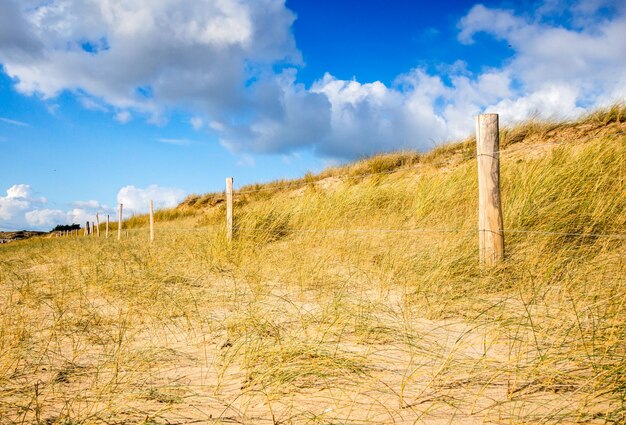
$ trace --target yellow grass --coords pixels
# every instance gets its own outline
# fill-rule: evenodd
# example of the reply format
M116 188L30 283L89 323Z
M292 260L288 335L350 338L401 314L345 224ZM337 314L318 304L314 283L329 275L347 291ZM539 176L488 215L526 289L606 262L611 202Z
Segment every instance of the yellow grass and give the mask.
M230 246L224 239L224 206L219 194L191 197L178 208L157 214L156 242L149 246L145 216L128 221L129 236L120 243L114 238L41 238L0 246L0 423L98 424L269 423L353 424L373 423L480 424L625 423L626 415L626 240L617 236L626 232L626 136L611 136L625 129L622 108L569 123L528 123L503 131L502 175L507 257L502 265L489 270L478 267L476 167L472 140L440 148L428 154L398 153L371 158L297 181L244 188L235 201L236 238Z

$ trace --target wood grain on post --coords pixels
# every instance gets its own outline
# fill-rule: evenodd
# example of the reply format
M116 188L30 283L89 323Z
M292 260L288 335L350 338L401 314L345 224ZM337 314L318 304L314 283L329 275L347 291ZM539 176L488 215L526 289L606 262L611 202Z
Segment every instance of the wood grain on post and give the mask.
M105 234L105 238L107 238L108 240L109 234L109 227L110 217L108 213L107 215L106 223Z
M476 131L478 166L479 200L479 223L478 221L480 263L490 267L504 259L504 240L500 185L499 138L499 119L498 114L481 114L476 119Z
M123 204L121 203L119 204L118 215L118 234L117 236L118 240L121 240L122 230L122 220L123 208Z
M100 237L100 228L99 213L96 213L96 231L97 237Z
M233 236L233 178L229 176L226 180L226 236L228 241L231 241Z
M150 242L153 242L154 240L154 209L153 200L150 200Z

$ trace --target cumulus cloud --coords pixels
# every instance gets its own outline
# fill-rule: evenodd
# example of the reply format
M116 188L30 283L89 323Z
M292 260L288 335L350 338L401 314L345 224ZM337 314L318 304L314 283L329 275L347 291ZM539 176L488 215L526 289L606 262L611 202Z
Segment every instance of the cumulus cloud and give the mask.
M32 207L42 205L47 202L46 198L38 198L34 196L32 189L28 184L16 184L7 189L6 196L0 196L0 221L5 222L10 222Z
M77 201L73 203L73 208L67 210L48 208L48 200L44 197L36 196L31 186L27 184L16 184L7 189L6 196L0 196L0 230L19 230L23 229L40 230L49 230L59 224L83 224L87 221L94 221L96 211L101 214L114 213L113 209L94 200L84 201Z
M34 210L26 212L25 215L26 222L28 223L31 228L48 228L53 227L55 223L64 223L68 215L63 211L55 209L42 209L40 210Z
M153 200L156 208L169 208L174 207L179 204L182 199L186 196L186 192L182 189L162 187L155 185L151 185L145 188L140 188L130 185L120 189L117 196L118 203L122 203L125 211L129 211L134 214L139 213L146 213L149 209L149 201Z
M187 110L192 128L212 131L226 148L243 156L258 153L284 154L311 149L324 158L350 158L382 151L405 148L425 150L438 143L468 135L473 130L473 116L484 111L500 112L505 123L536 115L570 117L597 106L626 98L626 8L608 0L546 0L528 14L477 5L458 21L458 42L472 44L479 33L508 43L513 56L502 66L470 73L462 62L440 66L437 73L421 68L406 71L390 84L341 80L327 73L308 87L298 82L297 67L302 63L291 30L295 17L282 0L138 0L131 2L120 0L0 0L0 60L7 74L16 79L16 90L49 99L68 89L78 96L86 108L103 108L122 124L134 117L146 116L151 123L164 124L170 107Z
M471 43L475 34L483 32L506 41L517 53L504 69L521 88L506 99L504 103L521 105L528 111L531 104L538 112L543 112L543 107L548 107L548 114L556 112L566 115L580 112L580 107L589 107L626 98L626 14L621 9L613 19L593 16L601 5L593 5L588 0L575 5L575 18L589 17L588 24L584 28L574 29L546 24L539 20L532 20L515 15L512 11L488 8L481 5L474 6L459 24L459 41Z
M6 190L6 196L0 196L0 229L13 229L24 228L28 223L25 217L26 213L36 208L40 208L47 203L47 199L43 197L36 197L30 185L24 184L16 184Z
M544 8L534 16L519 16L510 10L474 6L459 22L458 38L461 43L472 44L477 33L483 33L508 43L514 53L513 58L500 68L489 68L477 73L469 72L463 62L441 67L437 75L419 67L399 76L391 86L380 82L362 83L355 80L339 80L328 73L307 89L297 83L294 69L261 80L251 87L256 108L244 123L238 116L234 124L227 121L212 122L211 126L221 137L221 143L233 151L258 153L285 153L308 147L324 157L347 158L395 149L427 149L439 143L467 136L473 131L475 115L484 112L499 112L504 123L511 123L535 116L550 118L572 118L590 109L626 99L626 7L616 9L610 19L596 14L607 2L584 0L574 4L570 27L549 25L551 13L564 8Z
M221 122L216 120L210 123L211 128L219 133L223 145L236 152L274 153L307 147L324 140L330 132L330 103L326 96L306 89L303 84L296 83L296 69L288 69L277 75L265 76L251 86L249 119L245 120L238 118Z
M27 184L16 184L7 189L5 196L0 196L0 230L19 230L23 229L40 230L49 230L59 224L79 224L83 226L86 221L94 222L96 213L100 214L101 220L105 219L106 214L115 215L117 210L96 200L76 201L71 203L68 209L49 208L47 198L37 196L31 186ZM176 206L187 194L184 190L151 185L145 188L140 188L130 185L120 189L117 196L118 202L124 203L124 211L132 214L148 212L149 206L149 201L153 200L156 208L167 208Z
M18 79L17 90L27 94L37 93L46 98L54 97L64 90L87 93L121 110L130 108L156 115L169 106L194 105L206 112L214 113L238 106L241 87L258 69L284 59L300 61L290 26L296 17L284 6L284 0L260 0L252 2L237 0L196 0L190 1L168 0L86 0L32 0L28 1L0 0L0 59L8 75ZM130 115L121 111L115 117L125 123Z

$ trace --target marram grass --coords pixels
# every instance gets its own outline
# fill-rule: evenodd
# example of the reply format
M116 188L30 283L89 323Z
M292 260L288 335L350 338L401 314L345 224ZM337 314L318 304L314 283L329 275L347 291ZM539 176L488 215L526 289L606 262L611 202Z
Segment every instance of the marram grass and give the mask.
M235 198L236 236L230 245L224 240L224 207L218 196L190 198L177 209L157 213L156 241L149 245L145 217L132 218L128 238L40 238L0 246L0 424L87 424L284 423L339 424L389 423L462 424L620 424L626 422L626 240L617 236L626 233L626 136L588 137L624 131L620 111L608 111L609 117L591 116L575 124L534 125L509 130L510 142L501 159L507 259L492 270L478 267L476 166L471 140L423 156L405 153L376 157L289 185L285 182L253 188Z

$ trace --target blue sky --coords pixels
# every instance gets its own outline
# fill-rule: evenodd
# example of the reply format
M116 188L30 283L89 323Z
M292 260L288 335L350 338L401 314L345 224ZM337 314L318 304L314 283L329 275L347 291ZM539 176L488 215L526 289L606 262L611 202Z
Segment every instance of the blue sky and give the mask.
M150 198L163 208L175 205L187 194L223 190L225 176L234 176L236 186L279 178L289 178L363 156L398 149L424 150L471 134L474 114L498 111L506 124L537 114L547 117L569 117L626 98L626 7L623 1L579 0L457 2L300 0L44 0L0 0L0 146L3 161L0 176L0 229L48 229L56 224L90 221L96 211L106 215L122 200L130 212L144 212Z

